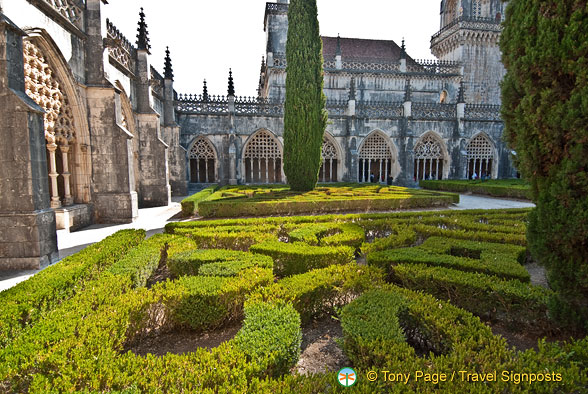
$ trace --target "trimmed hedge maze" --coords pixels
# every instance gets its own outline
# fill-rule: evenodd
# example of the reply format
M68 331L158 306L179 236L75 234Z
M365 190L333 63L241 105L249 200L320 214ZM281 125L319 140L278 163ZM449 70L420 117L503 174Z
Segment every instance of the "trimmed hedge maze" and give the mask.
M215 192L204 200L199 200L197 211L202 217L213 218L307 214L314 213L320 214L342 212L367 212L428 207L446 207L451 204L459 202L459 196L455 194L412 189L394 186L385 186L377 184L363 184L342 183L331 186L319 186L309 192L292 192L287 185L239 186L226 186ZM200 199L199 194L189 198Z
M531 193L530 184L521 179L503 179L499 180L424 180L419 182L420 186L425 189L461 193L470 193L486 195L497 197L522 199L531 200Z
M587 390L588 339L557 343L539 342L537 350L517 351L482 321L506 323L520 330L553 329L545 304L550 291L531 284L524 266L526 255L524 239L527 210L506 210L353 215L224 220L169 223L165 233L144 240L144 231L120 232L0 295L0 311L3 345L0 354L0 392L14 393L77 392L313 393L336 392L493 392L568 393ZM292 372L300 356L303 329L319 317L336 316L344 332L339 344L357 372L357 385L347 389L338 384L336 371L303 376ZM240 328L235 337L211 349L195 348L187 354L138 355L129 349L147 338L176 331L205 332L238 324ZM383 370L411 375L402 384L385 376ZM470 380L459 371L486 375L486 382ZM373 382L366 377L373 371L380 377Z

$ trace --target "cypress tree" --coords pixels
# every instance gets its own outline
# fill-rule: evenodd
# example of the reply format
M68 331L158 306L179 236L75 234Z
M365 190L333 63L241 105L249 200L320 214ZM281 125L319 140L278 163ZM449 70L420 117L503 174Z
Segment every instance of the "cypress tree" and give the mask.
M289 7L288 16L288 33L286 49L287 68L285 112L284 117L284 171L291 189L297 191L305 191L312 190L316 185L321 162L322 142L327 120L327 113L325 109L326 98L323 92L323 67L322 44L319 32L316 0L292 0Z
M516 159L519 170L531 183L536 208L530 215L527 237L530 251L534 258L546 268L550 285L557 293L549 302L551 316L580 330L588 330L588 6L585 0L518 0L510 2L507 8L505 25L500 44L507 73L502 87L503 113L506 128L505 135L509 144L517 152Z

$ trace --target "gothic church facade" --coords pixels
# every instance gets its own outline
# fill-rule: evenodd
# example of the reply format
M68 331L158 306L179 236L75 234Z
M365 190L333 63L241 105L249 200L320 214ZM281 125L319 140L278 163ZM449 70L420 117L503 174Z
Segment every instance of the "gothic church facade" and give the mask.
M172 193L185 196L191 183L239 184L286 182L282 168L283 103L285 96L287 18L288 2L266 3L264 26L267 36L267 49L260 72L257 97L237 97L231 75L226 96L212 96L204 89L201 94L178 94L174 88L170 53L166 53L165 68L161 74L150 65L150 45L145 15L141 12L136 43L129 41L103 13L106 0L0 0L0 166L0 269L29 269L47 265L57 258L56 228L74 230L95 222L111 223L132 222L137 216L138 208L167 205ZM328 98L329 123L324 139L320 181L382 182L414 186L419 179L467 178L475 172L498 178L514 175L508 152L501 139L503 124L500 119L500 82L504 73L497 44L504 7L500 0L443 0L441 6L441 30L431 39L431 50L439 61L418 61L411 58L404 47L391 41L323 36L325 67L325 92Z

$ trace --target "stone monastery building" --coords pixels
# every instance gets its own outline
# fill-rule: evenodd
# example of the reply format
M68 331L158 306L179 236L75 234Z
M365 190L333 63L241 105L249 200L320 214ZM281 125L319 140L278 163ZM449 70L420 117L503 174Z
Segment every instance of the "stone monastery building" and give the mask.
M205 82L202 93L178 94L174 88L172 65L169 50L165 55L165 68L159 72L150 65L151 54L145 13L140 13L137 40L126 39L103 13L107 0L0 0L0 243L0 269L29 269L47 265L57 257L56 228L77 229L92 223L128 223L136 219L139 207L168 205L171 194L185 195L191 183L241 184L286 182L282 167L283 103L285 98L287 18L288 0L267 4L264 19L268 50L261 62L258 97L237 97L229 74L227 96L209 95ZM410 57L405 47L392 41L337 37L322 37L329 123L324 137L323 162L319 176L321 182L369 182L372 175L375 181L412 186L420 179L460 179L483 174L494 178L509 177L516 173L501 137L504 125L500 118L500 82L505 74L498 45L505 4L500 0L442 0L440 14L440 29L431 39L431 49L438 61L419 61Z

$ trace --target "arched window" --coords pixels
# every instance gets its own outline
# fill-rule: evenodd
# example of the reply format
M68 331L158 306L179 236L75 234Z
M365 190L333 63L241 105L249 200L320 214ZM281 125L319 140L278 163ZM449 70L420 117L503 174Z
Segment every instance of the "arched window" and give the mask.
M40 106L45 110L44 117L45 136L47 149L48 174L51 194L51 207L55 208L74 204L74 199L71 192L70 176L70 161L71 147L75 143L76 135L73 113L68 98L61 83L57 78L54 70L38 47L26 39L23 46L26 93Z
M337 154L337 150L333 142L329 138L325 137L323 138L322 155L322 162L321 167L319 173L319 181L326 182L338 182L338 177L337 168L339 161Z
M282 154L277 140L270 132L263 130L254 135L248 142L244 150L243 161L244 159L245 181L248 183L278 183L282 182L281 172L282 160Z
M444 160L444 156L441 142L431 134L427 134L417 143L414 149L414 178L417 182L419 180L436 179L442 179Z
M473 18L481 18L482 16L482 9L481 0L473 0L472 3L472 10L471 10Z
M194 143L189 152L191 183L210 183L216 181L216 155L213 147L210 141L203 137L199 137Z
M468 179L471 179L475 173L477 178L486 177L492 177L492 172L494 157L494 149L492 144L486 136L482 135L479 135L470 140L466 147L467 157L467 167L466 172Z
M359 155L359 182L383 182L388 183L388 180L393 178L392 173L393 156L387 139L380 132L375 132L368 136L361 147Z

